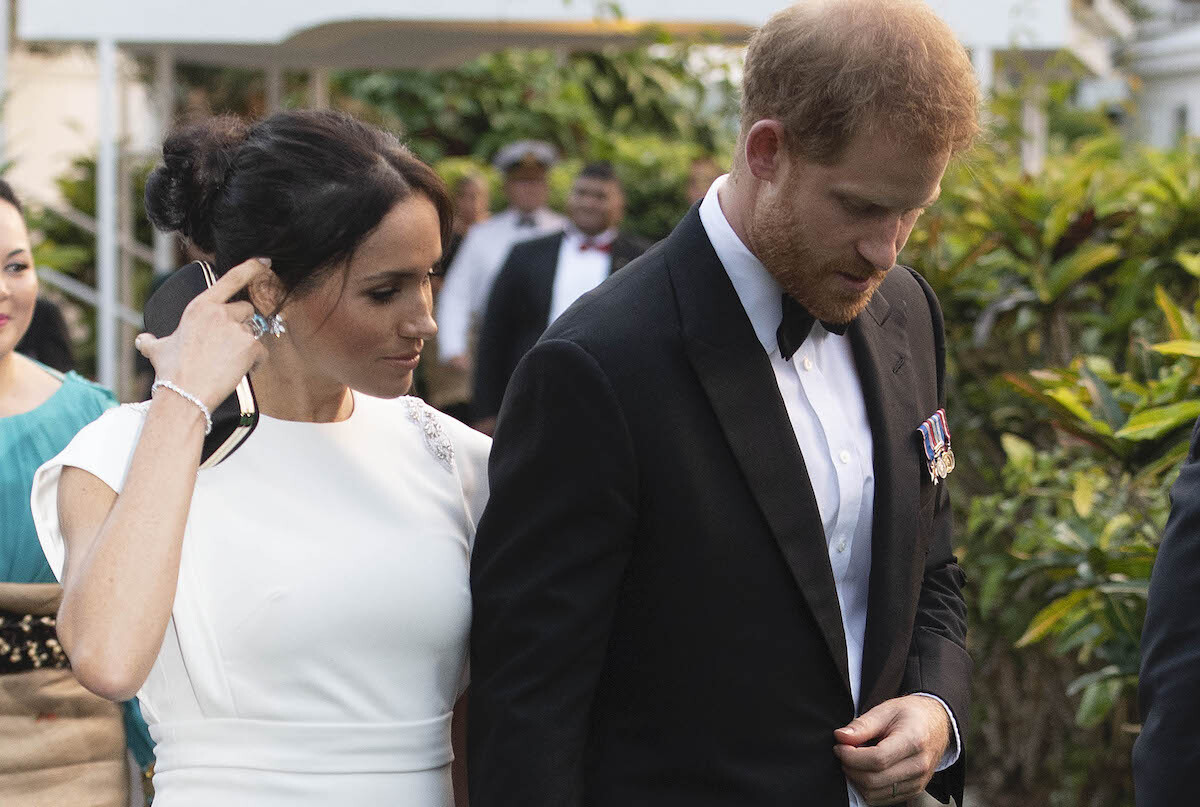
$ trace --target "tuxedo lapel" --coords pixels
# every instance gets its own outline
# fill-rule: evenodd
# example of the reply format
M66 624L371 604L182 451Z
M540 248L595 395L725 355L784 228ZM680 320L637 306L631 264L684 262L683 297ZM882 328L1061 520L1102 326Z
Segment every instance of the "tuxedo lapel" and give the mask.
M622 268L641 253L637 246L619 233L612 243L610 254L609 274L611 275Z
M555 237L547 239L530 264L530 288L529 292L530 328L539 333L548 326L553 294L553 289L556 278L560 251L563 238L561 233Z
M723 433L791 573L816 620L850 697L845 635L820 514L803 459L767 354L763 349L727 275L709 241L694 207L668 240L667 261L679 306L686 352L720 424Z
M873 437L875 484L871 567L860 701L863 712L895 694L875 691L880 682L899 680L906 664L910 642L896 640L909 635L917 599L911 591L920 584L923 558L917 558L915 550L919 522L920 466L911 453L918 450L912 433L916 430L913 370L906 329L906 312L903 306L891 306L882 288L849 330Z

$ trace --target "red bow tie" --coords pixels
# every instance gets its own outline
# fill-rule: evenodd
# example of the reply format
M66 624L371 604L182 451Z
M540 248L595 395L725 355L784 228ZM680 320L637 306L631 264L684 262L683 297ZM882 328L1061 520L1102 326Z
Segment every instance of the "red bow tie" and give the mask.
M595 250L607 253L611 252L611 241L607 243L601 244L593 239L585 239L579 247L580 251Z

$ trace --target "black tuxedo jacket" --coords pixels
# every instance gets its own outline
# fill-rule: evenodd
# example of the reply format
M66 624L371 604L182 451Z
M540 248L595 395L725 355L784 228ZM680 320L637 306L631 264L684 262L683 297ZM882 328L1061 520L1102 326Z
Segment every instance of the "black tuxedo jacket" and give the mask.
M1189 454L1171 491L1172 507L1151 577L1148 607L1142 639L1142 661L1139 690L1144 725L1134 747L1133 764L1137 807L1164 807L1186 803L1196 796L1196 774L1200 769L1200 632L1200 420L1193 433Z
M490 462L491 498L475 539L472 569L474 612L468 770L472 807L835 807L847 804L846 779L833 751L833 731L854 718L840 610L817 503L769 361L693 208L669 238L587 295L553 325L517 368L502 407ZM931 483L916 428L942 405L943 348L941 312L929 287L908 269L895 268L850 331L873 433L876 482L872 566L861 694L862 711L900 695L924 690L947 701L966 737L969 675L962 574L952 554L947 486ZM935 778L931 793L961 800L962 760Z
M493 417L499 412L506 388L519 361L534 345L547 328L560 250L564 234L560 232L515 244L493 285L479 337L473 388L474 392L473 414L479 418ZM646 251L647 244L635 237L619 234L612 243L610 251L610 275Z

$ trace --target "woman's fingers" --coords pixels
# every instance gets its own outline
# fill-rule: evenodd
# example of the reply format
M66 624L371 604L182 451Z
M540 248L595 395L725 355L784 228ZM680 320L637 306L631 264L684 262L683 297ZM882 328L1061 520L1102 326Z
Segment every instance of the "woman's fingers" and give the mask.
M140 354L148 359L151 357L151 354L158 339L149 333L140 333L134 340L134 345Z
M270 258L252 258L232 268L226 273L211 287L198 295L196 299L203 299L214 302L222 303L226 302L262 273L269 271L271 263Z

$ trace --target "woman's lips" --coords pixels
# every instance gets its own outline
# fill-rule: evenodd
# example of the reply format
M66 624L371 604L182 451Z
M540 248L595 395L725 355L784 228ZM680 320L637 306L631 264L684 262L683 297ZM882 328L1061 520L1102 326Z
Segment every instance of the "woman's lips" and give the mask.
M0 327L4 326L10 321L11 317L7 315L0 314Z
M418 366L420 359L420 353L416 353L405 356L392 356L384 357L384 361L397 368L409 370L413 370Z

